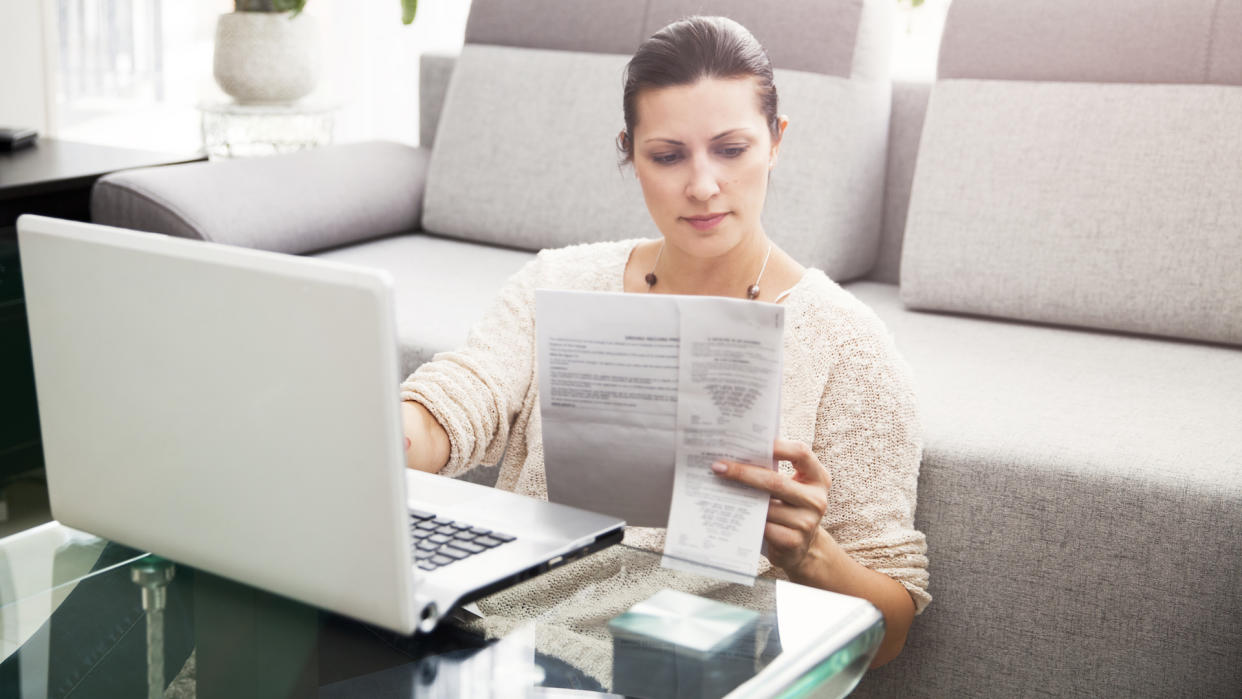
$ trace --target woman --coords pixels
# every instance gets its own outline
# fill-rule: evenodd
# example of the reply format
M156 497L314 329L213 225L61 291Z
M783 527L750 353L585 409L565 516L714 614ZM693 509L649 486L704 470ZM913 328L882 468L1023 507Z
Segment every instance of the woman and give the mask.
M764 534L768 555L759 570L804 584L868 599L885 615L886 634L874 664L883 664L899 653L914 615L928 603L925 537L912 526L921 443L908 371L876 316L818 270L805 268L773 243L759 219L788 120L779 115L771 65L763 49L743 26L722 17L693 17L669 25L644 42L626 68L623 98L625 127L617 139L623 161L632 165L660 239L582 245L544 252L513 277L460 351L443 353L411 375L402 387L408 466L454 476L474 464L503 459L497 486L546 499L534 353L534 288L561 288L632 293L695 294L755 299L786 304L781 429L773 454L782 463L779 473L738 463L715 463L717 475L769 492L772 498ZM660 549L664 530L630 528L626 543Z

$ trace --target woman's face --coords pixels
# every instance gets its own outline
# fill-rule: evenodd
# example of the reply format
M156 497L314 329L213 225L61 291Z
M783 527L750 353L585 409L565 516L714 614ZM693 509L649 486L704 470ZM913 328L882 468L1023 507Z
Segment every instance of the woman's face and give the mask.
M774 143L761 110L754 77L735 79L703 79L693 84L645 90L638 94L636 102L637 123L634 128L633 161L649 212L668 244L696 257L716 257L726 253L747 237L760 231L760 215L765 201L768 175L775 160L780 141Z

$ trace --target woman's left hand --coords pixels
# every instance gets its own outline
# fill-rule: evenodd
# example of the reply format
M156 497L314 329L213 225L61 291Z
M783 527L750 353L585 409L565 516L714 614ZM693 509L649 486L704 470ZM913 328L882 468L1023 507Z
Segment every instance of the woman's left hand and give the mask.
M779 471L737 462L716 462L712 467L717 474L767 493L771 496L764 536L768 546L767 555L772 564L780 567L793 578L808 559L819 538L824 534L820 524L827 509L827 494L831 484L829 475L810 447L804 442L776 439L773 452L775 459L789 461L797 473L792 477Z

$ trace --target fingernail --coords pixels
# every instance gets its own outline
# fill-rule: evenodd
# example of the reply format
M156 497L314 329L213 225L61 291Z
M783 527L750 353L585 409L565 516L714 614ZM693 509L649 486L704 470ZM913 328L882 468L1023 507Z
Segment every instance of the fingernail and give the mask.
M727 465L721 462L715 462L711 464L711 468L714 472L719 473L724 473L727 469Z

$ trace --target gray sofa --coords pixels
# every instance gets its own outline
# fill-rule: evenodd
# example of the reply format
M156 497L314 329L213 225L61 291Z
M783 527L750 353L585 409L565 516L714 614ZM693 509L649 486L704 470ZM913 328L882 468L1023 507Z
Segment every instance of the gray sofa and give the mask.
M282 157L126 172L103 178L93 194L97 222L382 267L396 276L403 372L458 342L504 280L540 248L585 241L656 235L630 173L617 169L612 140L620 127L620 67L641 39L672 18L697 11L731 15L752 29L775 61L783 111L793 119L764 216L768 232L804 263L822 268L880 314L916 373L926 431L917 524L928 535L933 603L916 621L902 657L867 676L857 691L862 696L1239 696L1242 692L1242 34L1242 0L955 0L947 20L935 84L890 84L887 60L894 18L891 0L801 0L773 5L738 1L617 3L604 0L475 0L460 57L424 57L421 74L422 149L387 143L351 144Z

